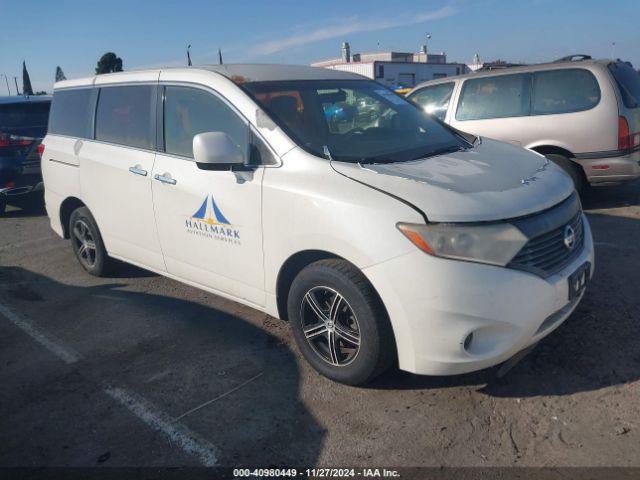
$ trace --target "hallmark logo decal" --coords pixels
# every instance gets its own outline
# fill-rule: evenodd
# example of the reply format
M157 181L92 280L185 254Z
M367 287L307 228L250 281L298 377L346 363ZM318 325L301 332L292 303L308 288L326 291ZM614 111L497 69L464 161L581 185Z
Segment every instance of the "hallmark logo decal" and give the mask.
M240 244L240 234L238 229L231 224L223 214L216 204L212 195L208 195L204 200L200 207L191 217L187 218L185 224L186 228L189 233L205 237L238 245Z

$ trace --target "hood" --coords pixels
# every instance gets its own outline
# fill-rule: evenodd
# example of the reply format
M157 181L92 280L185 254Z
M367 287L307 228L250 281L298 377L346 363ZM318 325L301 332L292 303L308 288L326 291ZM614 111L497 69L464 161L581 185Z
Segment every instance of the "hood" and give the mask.
M414 205L424 213L429 221L440 222L466 222L502 220L527 215L552 207L568 197L574 191L573 180L558 167L539 154L505 143L483 138L480 144L469 150L407 162L391 164L357 164L333 161L332 166L338 172L350 178L398 197Z

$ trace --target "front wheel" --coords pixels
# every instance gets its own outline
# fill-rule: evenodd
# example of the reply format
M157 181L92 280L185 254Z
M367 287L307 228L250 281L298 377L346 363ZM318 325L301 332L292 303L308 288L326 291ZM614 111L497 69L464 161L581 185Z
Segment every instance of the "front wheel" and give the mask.
M112 260L108 256L100 233L94 218L86 207L80 207L71 213L69 225L69 233L73 249L77 259L83 268L89 273L95 276L103 276L108 273L112 265Z
M295 278L288 297L288 316L297 345L307 361L321 374L338 382L354 385L367 383L388 368L393 362L395 355L395 344L392 329L382 302L364 275L353 265L343 260L331 259L316 262L306 267Z

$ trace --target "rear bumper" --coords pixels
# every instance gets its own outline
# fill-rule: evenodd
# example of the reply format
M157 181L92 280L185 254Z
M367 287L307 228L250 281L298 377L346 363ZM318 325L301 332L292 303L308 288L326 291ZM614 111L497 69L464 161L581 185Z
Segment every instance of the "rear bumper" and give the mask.
M5 195L7 198L20 196L34 192L43 191L44 187L39 162L36 164L29 159L0 157L0 194Z
M576 161L583 167L586 177L591 184L596 185L616 184L635 180L640 178L640 150L625 155L615 156L605 156L594 158L581 158L580 155L576 155Z
M22 175L10 181L3 181L0 185L0 195L4 195L8 199L43 191L44 187L42 176L38 174L36 175Z

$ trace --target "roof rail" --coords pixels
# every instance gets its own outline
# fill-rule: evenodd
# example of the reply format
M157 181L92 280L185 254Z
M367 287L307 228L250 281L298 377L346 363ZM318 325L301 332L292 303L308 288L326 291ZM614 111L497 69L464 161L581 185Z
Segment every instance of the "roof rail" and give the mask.
M571 55L560 58L554 61L553 62L553 63L566 62L578 61L589 60L593 58L589 55L581 54L573 54L575 55Z

